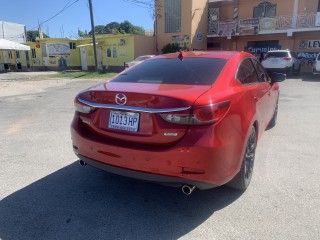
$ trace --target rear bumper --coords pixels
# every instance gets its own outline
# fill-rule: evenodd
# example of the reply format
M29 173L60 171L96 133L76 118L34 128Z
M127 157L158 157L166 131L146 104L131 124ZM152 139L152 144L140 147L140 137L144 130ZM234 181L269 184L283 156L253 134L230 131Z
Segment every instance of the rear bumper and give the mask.
M286 73L292 69L290 67L286 67L284 68L265 68L267 72L273 72Z
M215 185L208 183L201 182L192 180L166 176L159 175L136 171L131 170L117 167L96 161L77 154L80 160L84 161L87 164L94 167L110 173L140 180L158 183L176 187L180 187L183 185L187 185L196 186L197 188L202 190L216 187Z
M225 126L221 126L221 130L211 129L212 131L203 128L185 137L177 143L169 146L157 146L137 144L98 136L87 131L78 117L75 117L71 126L71 133L74 151L77 156L88 164L108 172L133 178L155 182L165 183L167 185L193 185L200 189L207 189L222 185L230 181L238 172L241 165L244 148L245 139L235 135L231 138L226 134L219 131L224 131ZM215 135L220 136L215 138L211 135L213 131L217 131Z

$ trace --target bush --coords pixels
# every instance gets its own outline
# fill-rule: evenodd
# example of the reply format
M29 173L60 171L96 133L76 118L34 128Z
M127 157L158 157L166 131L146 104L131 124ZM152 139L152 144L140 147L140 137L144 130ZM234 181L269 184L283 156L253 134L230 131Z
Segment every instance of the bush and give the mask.
M164 48L160 51L164 54L169 53L174 53L182 51L188 51L188 49L186 45L186 44L185 42L183 47L182 47L177 43L170 43L163 47Z

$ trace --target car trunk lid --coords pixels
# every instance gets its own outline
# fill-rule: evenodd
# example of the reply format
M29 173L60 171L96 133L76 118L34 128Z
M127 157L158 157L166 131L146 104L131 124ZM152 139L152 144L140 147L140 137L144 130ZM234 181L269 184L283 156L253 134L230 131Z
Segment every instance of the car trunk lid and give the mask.
M196 101L196 99L212 87L208 85L202 85L198 86L192 85L162 84L132 83L117 83L109 82L92 88L78 95L78 101L96 108L91 114L84 114L80 116L82 120L93 133L107 138L121 140L138 143L163 145L175 143L183 137L188 129L188 125L178 124L174 124L164 121L160 116L161 113L168 112L179 112L190 113L192 104Z

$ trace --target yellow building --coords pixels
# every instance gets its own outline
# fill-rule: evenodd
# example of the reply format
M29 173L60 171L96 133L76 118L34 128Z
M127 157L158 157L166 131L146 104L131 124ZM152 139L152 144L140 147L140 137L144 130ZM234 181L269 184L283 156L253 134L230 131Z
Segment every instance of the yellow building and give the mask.
M94 70L95 66L93 44L91 38L79 39L57 38L43 38L34 43L27 43L31 48L29 59L30 70L72 70ZM155 50L154 42L154 38L149 36L127 35L97 35L96 40L97 58L99 70L104 70L109 69L113 71L120 71L124 69L124 63L132 60L138 56L149 54L154 54Z
M186 45L189 50L201 49L210 50L236 50L240 51L247 49L253 53L260 51L264 53L272 49L290 49L298 53L298 57L303 61L303 71L311 71L311 67L317 52L320 52L320 0L272 0L268 1L254 0L156 0L156 22L155 26L156 42L156 49L160 52L163 47L168 43L177 42L181 45Z

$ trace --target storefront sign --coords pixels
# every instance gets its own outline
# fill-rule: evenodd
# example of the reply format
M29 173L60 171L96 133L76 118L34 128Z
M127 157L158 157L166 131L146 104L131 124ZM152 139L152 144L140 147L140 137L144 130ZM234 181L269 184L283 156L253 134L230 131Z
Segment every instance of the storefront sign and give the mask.
M235 35L236 31L237 24L236 21L220 21L218 27L218 36L222 37L233 36Z
M185 35L181 36L179 35L175 35L177 36L171 36L172 43L177 43L180 47L187 48L188 48L190 42L189 38L190 39L189 35Z
M300 49L311 49L320 48L320 40L304 40L300 42Z
M259 19L257 18L251 18L249 19L240 20L239 23L239 29L240 35L254 35L259 33Z
M318 52L299 52L297 53L298 59L300 59L302 66L312 66L317 56Z
M200 33L197 33L196 37L198 41L202 41L203 39L203 34L199 32Z
M320 12L317 12L315 24L315 26L320 26Z
M260 31L273 30L277 29L276 28L276 19L274 18L261 18L260 21Z
M298 59L305 60L313 60L314 62L315 58L316 60L317 54L320 52L299 52L297 53Z
M279 45L274 45L272 46L250 46L248 47L248 51L253 54L255 54L259 52L264 54L268 52L269 51L276 50L280 50L281 48L281 46Z
M46 44L47 46L47 54L50 55L70 55L70 47L68 43L52 43Z

